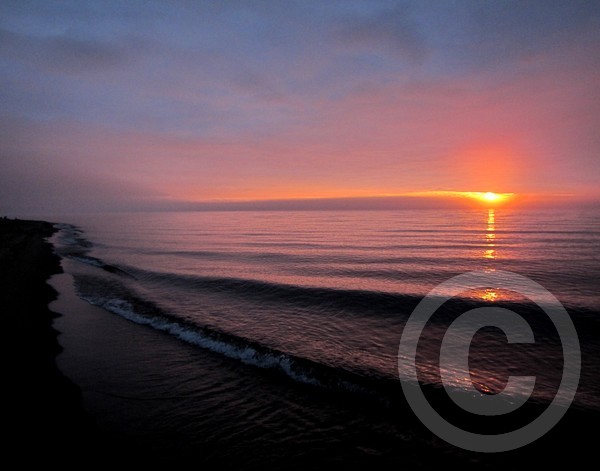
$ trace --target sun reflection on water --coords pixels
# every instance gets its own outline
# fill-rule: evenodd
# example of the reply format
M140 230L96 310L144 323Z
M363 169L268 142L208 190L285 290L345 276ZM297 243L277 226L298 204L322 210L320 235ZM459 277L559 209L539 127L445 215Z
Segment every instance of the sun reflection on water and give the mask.
M488 211L486 232L485 236L487 245L487 247L484 251L483 256L485 259L492 260L496 260L496 248L495 219L495 209L489 209Z
M485 235L486 247L483 252L483 257L487 262L484 268L487 271L494 271L495 269L493 263L497 258L496 241L496 237L495 210L490 208L487 215L487 223ZM499 299L499 291L490 288L479 291L478 296L481 299L488 302L493 302Z
M481 295L481 300L492 302L497 300L499 296L498 292L492 289L485 289Z
M485 234L485 240L487 247L483 252L483 257L487 260L496 260L496 212L492 209L488 209L487 224ZM493 270L493 268L489 267L484 267L488 270Z

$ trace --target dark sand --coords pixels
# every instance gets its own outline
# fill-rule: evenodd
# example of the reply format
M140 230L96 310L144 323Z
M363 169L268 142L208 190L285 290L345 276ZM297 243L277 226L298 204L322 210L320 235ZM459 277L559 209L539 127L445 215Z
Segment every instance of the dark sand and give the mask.
M56 232L52 224L46 222L0 219L0 302L2 319L1 342L3 347L2 418L2 430L6 437L2 442L3 458L13 455L22 463L42 458L38 453L43 452L46 463L66 462L69 454L64 451L76 449L83 452L95 441L93 424L83 409L79 389L58 370L55 359L61 348L57 339L58 332L52 327L52 320L59 315L48 310L48 303L56 298L56 293L46 282L51 275L62 271L59 257L53 253L51 244L44 239Z

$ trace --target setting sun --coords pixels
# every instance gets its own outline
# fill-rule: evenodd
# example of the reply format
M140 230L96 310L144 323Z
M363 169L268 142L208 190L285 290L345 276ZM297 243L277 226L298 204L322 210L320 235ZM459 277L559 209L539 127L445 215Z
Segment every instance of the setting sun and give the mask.
M502 198L501 196L495 193L491 192L486 192L481 198L491 202L496 201Z
M465 195L470 197L481 201L487 203L498 203L503 202L513 195L513 193L506 193L484 192L465 192Z

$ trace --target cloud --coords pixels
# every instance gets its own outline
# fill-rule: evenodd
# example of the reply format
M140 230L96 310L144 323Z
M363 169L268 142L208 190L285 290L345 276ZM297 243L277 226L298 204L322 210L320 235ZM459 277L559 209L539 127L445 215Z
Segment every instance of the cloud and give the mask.
M583 0L575 0L567 2L559 0L548 0L543 2L473 2L465 13L464 24L465 41L460 43L464 52L471 57L473 63L480 67L495 68L495 65L504 66L506 62L532 61L541 58L558 57L562 60L570 61L574 56L580 59L582 54L589 60L595 60L598 42L600 38L600 3Z
M3 169L0 175L0 214L16 212L34 214L60 214L85 211L139 209L152 206L165 196L148 187L144 187L133 182L121 180L117 177L87 171L76 165L68 165L42 155L27 153L10 155L0 151L0 158L3 163Z
M41 124L22 118L0 118L0 209L0 213L10 213L17 210L26 213L60 213L93 210L120 210L138 208L165 196L151 186L120 175L110 157L118 161L118 156L108 153L101 156L90 151L89 145L100 147L109 143L101 141L107 136L97 135L99 142L93 142L89 137L94 133L84 133L73 124L62 126L56 122Z
M364 15L348 17L345 21L334 29L334 36L340 44L353 48L358 48L362 52L369 52L377 54L389 54L403 59L412 63L421 63L426 57L428 53L427 41L412 17L409 9L401 4L392 8Z
M64 36L36 37L12 32L5 29L0 29L0 57L34 66L47 72L60 73L76 73L87 72L92 73L121 66L127 63L131 60L122 47L112 44L102 43L95 41Z

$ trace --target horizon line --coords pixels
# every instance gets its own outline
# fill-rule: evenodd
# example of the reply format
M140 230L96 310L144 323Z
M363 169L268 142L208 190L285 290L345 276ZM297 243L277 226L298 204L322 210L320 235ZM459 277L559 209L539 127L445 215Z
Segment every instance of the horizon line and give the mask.
M498 196L498 200L490 200L485 197L491 192L465 192L441 190L390 195L353 196L240 199L218 199L194 201L184 200L165 200L155 201L156 207L148 207L149 210L216 211L225 210L381 210L404 209L446 209L516 207L523 208L527 207L578 206L587 206L600 204L600 197L585 197L581 195L570 194L492 193Z
M489 209L559 209L563 208L590 209L600 208L600 196L570 194L492 193L500 198L489 199L485 197L491 192L457 192L441 190L437 191L407 193L400 195L348 196L257 199L220 199L195 201L167 198L137 199L126 205L114 205L110 204L98 205L91 204L83 208L63 207L31 207L18 209L0 208L0 216L14 217L49 214L48 215L123 212L180 212L259 211L364 211L424 209L438 210Z

